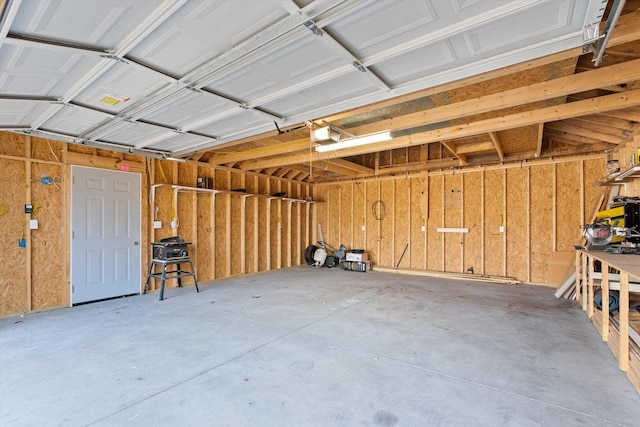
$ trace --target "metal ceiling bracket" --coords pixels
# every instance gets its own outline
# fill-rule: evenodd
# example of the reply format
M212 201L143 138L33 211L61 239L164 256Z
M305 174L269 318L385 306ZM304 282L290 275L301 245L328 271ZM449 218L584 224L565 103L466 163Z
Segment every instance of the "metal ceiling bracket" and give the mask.
M323 34L322 30L320 30L313 21L309 20L305 22L304 21L304 26L311 31L314 35L318 36L322 36Z
M583 36L585 40L585 44L583 46L583 53L593 52L594 56L592 61L596 67L600 65L605 52L606 47L611 36L612 31L616 24L623 10L626 0L614 0L602 35L598 37L599 27L597 24L586 25L583 30Z
M367 70L361 63L357 61L353 61L352 65L359 71L365 73Z

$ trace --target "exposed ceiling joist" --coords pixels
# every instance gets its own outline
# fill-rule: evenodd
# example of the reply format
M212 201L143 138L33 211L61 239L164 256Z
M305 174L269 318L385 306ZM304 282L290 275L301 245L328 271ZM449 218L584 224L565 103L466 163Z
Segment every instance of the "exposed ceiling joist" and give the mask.
M316 158L326 160L357 155L427 143L445 141L513 128L539 124L543 122L559 120L602 112L610 111L632 106L640 105L640 90L618 94L613 94L560 105L533 110L474 122L467 124L402 136L383 143L372 144L324 153L317 153ZM305 155L294 155L277 158L260 160L251 163L247 162L246 167L253 170L272 166L301 163L305 161Z

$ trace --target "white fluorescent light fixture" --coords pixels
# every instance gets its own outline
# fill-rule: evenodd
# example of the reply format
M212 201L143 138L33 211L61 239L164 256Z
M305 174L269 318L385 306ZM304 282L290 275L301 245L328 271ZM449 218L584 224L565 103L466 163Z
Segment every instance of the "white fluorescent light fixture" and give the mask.
M381 132L383 133L372 134L367 136L359 137L347 140L333 144L316 146L315 150L319 152L324 152L343 149L379 142L390 140L392 139L391 132Z

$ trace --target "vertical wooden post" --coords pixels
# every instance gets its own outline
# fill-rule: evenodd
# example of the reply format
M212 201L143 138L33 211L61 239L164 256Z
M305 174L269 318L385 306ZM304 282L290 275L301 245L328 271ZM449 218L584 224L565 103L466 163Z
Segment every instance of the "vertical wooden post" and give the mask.
M629 367L629 276L627 271L620 271L620 285L619 320L619 366L622 371L627 372Z
M557 167L555 163L553 164L552 183L552 251L556 253L557 247Z
M465 266L465 261L464 257L465 253L464 249L465 247L465 234L461 232L460 237L460 272L466 271ZM464 216L465 212L464 205L464 178L465 174L461 174L461 197L461 220L460 227L463 228L465 227Z
M241 219L240 230L240 253L241 275L246 273L246 218L246 202L249 195L243 195L241 201L241 210L240 215Z
M26 242L25 252L26 297L26 311L31 312L33 307L32 296L32 249L33 243L31 237L31 231L29 221L31 218L31 214L26 214L25 212L22 226L24 231L24 238ZM31 183L31 167L32 165L30 160L31 156L31 136L28 135L25 140L25 168L24 167L25 175L25 204L32 204Z
M212 279L216 279L216 238L217 234L215 216L216 218L216 194L212 193L210 197L210 217L211 235L209 239L209 246L208 248L210 256L210 262L212 275ZM156 282L154 279L152 282Z
M609 327L609 270L609 265L603 261L601 264L602 266L602 278L601 282L602 290L601 297L602 295L602 329L601 333L604 341L608 341Z
M531 283L531 181L530 177L531 173L531 168L527 166L527 208L526 212L527 218L527 234L526 238L527 244L527 281Z
M481 222L480 220L481 228L481 274L485 274L485 226L484 228L485 220L485 213L486 209L485 204L485 171L483 170L479 173L481 173Z
M71 305L70 260L70 224L70 220L63 221L62 230L63 251L66 255L64 262L64 277L66 278L67 288L63 290L63 296L62 300L64 305ZM63 218L69 218L70 204L70 192L71 188L70 175L70 166L68 162L68 145L63 143L62 150L62 163L61 167L63 195L62 208L61 214Z
M441 177L441 210L440 227L446 228L446 220L445 213L446 209L445 190L445 184L446 176L444 173ZM446 272L446 258L445 233L440 233L441 241L441 270Z
M582 261L583 255L581 251L577 250L575 256L576 281L575 291L576 293L576 300L581 303L581 284L583 276Z
M583 310L587 311L586 310L586 300L587 296L586 289L588 278L588 269L589 257L587 253L583 253L582 260L582 274L581 278L582 278L580 285L581 287L580 292L581 290L581 298L580 302L581 302L583 306Z
M265 233L265 237L266 249L265 253L266 271L271 271L271 203L272 199L268 198L266 202L267 206L265 213L266 226L264 231Z
M504 227L503 238L503 276L507 276L507 236L509 233L509 228L507 222L508 215L507 208L507 176L506 169L503 169L503 183L502 187L503 191L503 216L504 220L503 223Z
M583 283L586 287L586 289L583 288L583 298L582 305L583 311L587 312L588 308L589 301L593 299L593 285L594 259L587 254L586 259L587 266L586 264L585 268L586 276L583 280Z

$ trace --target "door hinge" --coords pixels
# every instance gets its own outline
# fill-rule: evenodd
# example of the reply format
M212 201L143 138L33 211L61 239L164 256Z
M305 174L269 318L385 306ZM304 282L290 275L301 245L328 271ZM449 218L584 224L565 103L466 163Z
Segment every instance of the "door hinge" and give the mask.
M72 231L72 239L76 238L75 237L75 233L76 232Z
M72 293L76 292L75 291L75 287L76 286L72 285Z

